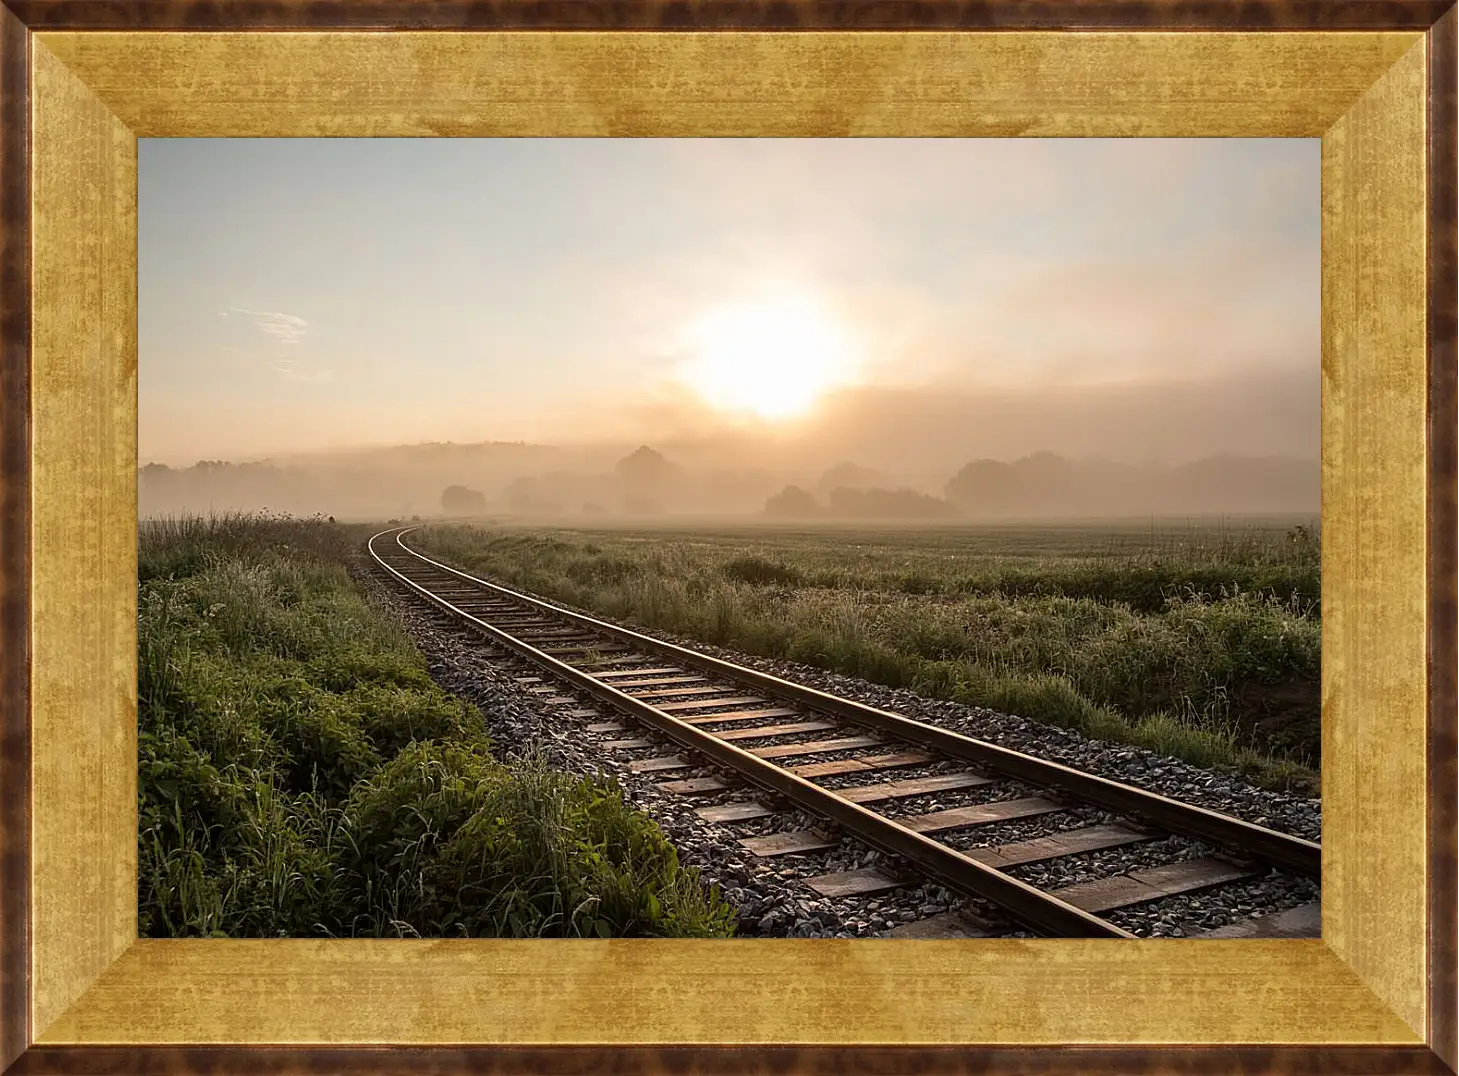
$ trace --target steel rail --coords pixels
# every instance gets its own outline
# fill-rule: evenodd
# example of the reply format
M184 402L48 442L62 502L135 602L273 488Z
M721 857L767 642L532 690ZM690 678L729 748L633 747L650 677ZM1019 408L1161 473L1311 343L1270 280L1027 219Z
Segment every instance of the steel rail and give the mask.
M593 677L509 634L437 595L390 564L375 548L375 541L385 535L395 533L399 548L421 561L432 563L398 540L400 532L387 530L371 537L367 549L378 564L418 594L492 640L606 704L625 711L689 749L700 753L756 783L832 820L869 845L905 858L941 881L961 891L983 896L1034 930L1063 937L1098 937L1131 938L1135 935L1077 907L977 861L963 853L844 798L804 778L703 731Z
M821 691L635 632L512 590L444 564L408 546L402 538L417 526L398 530L396 544L411 555L432 566L568 620L660 654L670 655L699 669L755 686L760 690L945 753L1033 783L1063 788L1085 802L1121 813L1140 816L1173 833L1240 850L1262 862L1313 878L1321 878L1321 844L1020 752Z

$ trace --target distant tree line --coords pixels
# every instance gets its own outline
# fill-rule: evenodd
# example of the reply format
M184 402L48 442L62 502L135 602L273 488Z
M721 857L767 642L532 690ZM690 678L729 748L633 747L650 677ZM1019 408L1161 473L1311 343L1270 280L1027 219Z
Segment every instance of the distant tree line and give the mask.
M189 510L278 510L304 516L318 510L362 519L432 513L469 517L494 510L539 517L567 515L648 517L667 513L762 514L779 519L937 520L1177 514L1309 512L1319 508L1320 470L1317 461L1291 458L1209 457L1169 468L1096 460L1073 460L1045 451L1014 460L973 459L944 482L884 472L844 461L803 484L785 486L772 470L742 466L687 468L647 445L585 464L562 466L548 450L524 455L515 447L492 444L456 451L447 446L416 446L370 455L332 457L330 468L295 461L232 463L207 459L185 469L150 463L138 470L138 511L145 516ZM449 452L447 462L431 462Z
M788 485L764 502L764 515L781 519L841 518L850 519L921 520L1143 514L1147 512L1271 512L1316 510L1319 485L1318 465L1312 461L1284 458L1210 457L1167 469L1097 460L1075 461L1046 451L1008 462L990 459L971 460L945 483L942 498L904 487L895 489L872 483L885 477L847 463L832 469L816 486L822 491L831 477L862 481L858 486L842 484L828 490L824 502L804 487Z
M877 488L861 489L837 487L830 491L827 504L823 507L809 491L797 486L788 486L766 501L765 515L777 518L803 519L824 516L846 519L913 520L933 520L957 518L960 514L955 506L944 500L908 488L888 489Z

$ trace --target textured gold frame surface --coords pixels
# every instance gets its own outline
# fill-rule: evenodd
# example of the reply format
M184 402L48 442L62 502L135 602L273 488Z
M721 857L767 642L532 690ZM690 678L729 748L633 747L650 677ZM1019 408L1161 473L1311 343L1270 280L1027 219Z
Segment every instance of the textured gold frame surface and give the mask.
M24 895L6 897L28 922L24 968L6 957L5 1054L22 1071L202 1064L249 1068L504 1066L668 1066L783 1067L765 1047L821 1046L793 1063L817 1069L872 1065L862 1047L899 1046L892 1069L1181 1067L1447 1071L1454 1068L1452 936L1453 839L1453 792L1453 627L1452 541L1453 432L1452 407L1453 307L1432 296L1453 273L1453 163L1435 162L1435 123L1452 128L1453 99L1432 101L1435 65L1453 80L1453 8L1430 29L1279 32L722 32L536 31L303 32L52 29L23 3L0 9L8 62L23 56L28 160L28 377L8 371L5 387L29 392L27 473L8 507L7 601L23 583L29 665L7 664L7 754L15 748L14 676L28 676L28 834L7 815L6 859L29 852ZM1319 136L1323 142L1323 934L1313 941L165 941L136 939L136 138L280 136ZM236 1046L511 1044L518 1052L238 1051ZM145 1046L212 1048L144 1053L74 1048ZM1040 1048L1070 1043L1096 1048L1070 1056ZM746 1047L731 1056L693 1050L708 1045Z

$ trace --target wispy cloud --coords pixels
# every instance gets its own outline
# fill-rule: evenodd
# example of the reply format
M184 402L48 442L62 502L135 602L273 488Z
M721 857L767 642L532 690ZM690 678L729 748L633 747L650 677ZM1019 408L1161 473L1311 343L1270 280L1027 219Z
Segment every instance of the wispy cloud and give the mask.
M308 368L295 363L291 358L281 357L270 363L270 368L283 375L286 379L297 382L314 383L330 381L333 377L333 369Z
M250 322L257 330L290 351L282 350L268 361L269 367L291 381L313 383L329 381L334 376L331 369L317 368L300 361L298 348L309 331L309 322L303 317L278 311L261 311L235 307L217 311L220 318L230 320L236 315Z
M293 346L300 343L308 330L309 324L305 318L281 312L256 311L231 306L227 311L220 312L220 316L225 318L234 313L250 318L259 331L283 344Z

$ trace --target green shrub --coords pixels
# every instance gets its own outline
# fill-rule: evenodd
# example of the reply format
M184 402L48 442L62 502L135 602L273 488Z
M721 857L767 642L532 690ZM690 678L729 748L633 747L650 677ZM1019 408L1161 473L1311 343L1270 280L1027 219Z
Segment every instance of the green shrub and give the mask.
M143 796L143 814L158 813L157 823L171 823L176 811L182 811L182 824L195 833L205 845L213 843L215 832L227 835L235 831L242 819L243 809L241 791L213 761L182 736L165 728L139 730L139 795Z
M302 684L292 696L268 708L265 726L278 743L284 760L279 767L283 786L294 793L316 790L335 800L347 796L355 783L373 773L382 763L381 754L343 697L314 690L306 684Z
M797 568L754 555L737 557L725 563L721 569L722 573L731 580L759 586L769 585L796 586L803 584L804 576Z
M410 743L420 741L451 742L485 746L488 742L478 713L458 699L438 693L428 693L377 684L363 683L347 693L346 704L361 723L364 731L385 759L393 758Z

